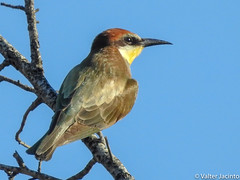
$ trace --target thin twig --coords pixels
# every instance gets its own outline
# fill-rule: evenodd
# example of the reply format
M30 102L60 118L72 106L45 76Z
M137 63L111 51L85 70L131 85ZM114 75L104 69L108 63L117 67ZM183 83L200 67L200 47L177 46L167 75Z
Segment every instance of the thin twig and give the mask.
M17 151L16 150L14 154L13 155L13 156L16 160L20 168L25 168L26 166L24 163L24 162L21 156L19 155Z
M31 55L31 63L35 65L37 67L43 69L42 66L42 61L41 57L40 50L39 51L40 46L38 38L38 33L36 25L37 24L36 17L35 15L36 11L34 8L34 0L25 0L25 11L27 18L28 28L30 41Z
M24 6L18 5L13 5L5 3L1 3L0 5L14 9L17 9L25 11L25 10Z
M6 67L10 65L10 63L8 59L5 59L2 63L1 65L0 63L0 72L2 70Z
M84 169L77 174L67 179L68 180L74 180L81 179L90 172L90 171L94 165L95 165L96 161L93 157L88 163Z
M9 176L9 180L14 180L14 179L17 174L11 174L13 175Z
M18 173L5 170L4 170L6 174L7 174L9 178L7 179L11 180L14 180L14 178Z
M26 111L24 115L22 120L21 125L15 136L15 140L20 144L27 148L30 148L30 146L23 142L20 138L20 133L22 132L26 122L28 114L41 104L42 102L41 98L37 98L29 107Z
M4 76L0 75L0 82L3 81L5 81L15 85L23 89L24 90L25 90L29 92L35 93L35 92L34 88L28 86L21 83L20 82L19 80L17 81L11 79Z
M15 152L14 154L15 154L14 156L16 160L19 165L19 167L14 166L10 166L2 164L0 164L0 170L2 170L6 172L6 173L9 177L9 179L13 179L16 175L21 173L22 174L28 175L36 179L45 180L60 180L57 178L52 176L37 172L38 171L31 170L27 168L28 167L24 165L24 161L23 160L19 154Z

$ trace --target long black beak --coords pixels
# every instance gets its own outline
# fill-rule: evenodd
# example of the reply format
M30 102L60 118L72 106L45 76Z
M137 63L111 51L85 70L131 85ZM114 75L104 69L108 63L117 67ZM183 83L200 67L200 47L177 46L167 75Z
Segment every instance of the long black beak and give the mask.
M173 44L167 41L161 40L156 39L144 38L141 43L143 47L145 47L157 45L162 45L167 44L171 45Z

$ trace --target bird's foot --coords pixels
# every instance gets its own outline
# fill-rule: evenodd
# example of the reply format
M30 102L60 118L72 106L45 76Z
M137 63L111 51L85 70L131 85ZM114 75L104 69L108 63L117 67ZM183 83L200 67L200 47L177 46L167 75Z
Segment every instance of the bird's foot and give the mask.
M100 139L104 144L108 150L111 161L113 162L113 156L109 145L108 140L106 136L104 137L103 133L100 131L97 133Z
M38 165L38 170L37 170L40 174L41 170L42 160L39 160Z

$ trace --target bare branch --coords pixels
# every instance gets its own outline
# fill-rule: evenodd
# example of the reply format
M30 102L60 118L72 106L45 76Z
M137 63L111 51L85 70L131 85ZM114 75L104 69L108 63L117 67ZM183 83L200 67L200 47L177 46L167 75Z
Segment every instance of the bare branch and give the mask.
M21 125L15 136L15 140L20 144L27 148L30 148L30 146L23 142L20 138L20 133L22 132L26 122L28 114L41 104L42 102L41 98L37 98L29 107L25 113L22 120Z
M14 178L18 173L6 170L4 170L7 175L8 175L9 179L10 180L14 180ZM1 164L0 163L0 165L1 165Z
M23 63L29 63L27 59L16 50L7 40L0 35L0 52L4 58L9 60L10 64L12 65L18 70L22 68L21 65ZM15 62L16 63L11 63L11 62Z
M68 180L74 180L81 179L90 172L91 168L95 165L96 161L93 157L88 163L84 169L77 174L67 179Z
M25 8L23 6L19 5L14 5L3 3L0 4L0 5L14 9L17 9L25 11Z
M0 75L0 82L5 81L15 85L23 89L24 90L34 93L35 93L35 92L34 88L28 86L23 84L21 84L19 80L17 81L11 79L4 76Z
M46 79L43 74L43 70L44 69L33 66L33 64L30 64L28 60L22 55L5 39L0 35L0 52L3 56L4 58L9 60L10 64L17 70L21 72L30 82L33 86L36 92L37 96L42 98L42 99L48 106L54 110L55 106L56 94L57 96L56 92L51 86Z
M82 140L92 153L94 157L95 160L103 165L106 169L113 177L116 180L134 180L134 178L127 170L117 157L112 154L112 159L111 159L108 149L105 145L104 141L101 141L101 139L98 139L96 135L92 135Z
M27 17L28 27L30 41L31 55L32 64L33 64L37 67L42 69L42 62L41 55L39 49L40 47L38 37L38 33L36 25L37 22L36 19L34 5L34 0L25 0L25 12Z
M5 59L1 65L0 63L0 71L4 69L6 67L10 65L10 64L9 60Z
M13 179L13 177L20 173L23 174L28 175L34 178L42 180L61 180L52 176L47 175L43 173L39 173L39 172L28 169L25 165L23 160L17 152L16 153L15 151L14 156L16 160L19 165L19 167L4 165L5 164L0 164L0 170L2 170L6 172L9 177L9 179Z
M16 150L14 154L13 155L13 156L16 160L20 168L25 168L26 167L22 158L18 153Z

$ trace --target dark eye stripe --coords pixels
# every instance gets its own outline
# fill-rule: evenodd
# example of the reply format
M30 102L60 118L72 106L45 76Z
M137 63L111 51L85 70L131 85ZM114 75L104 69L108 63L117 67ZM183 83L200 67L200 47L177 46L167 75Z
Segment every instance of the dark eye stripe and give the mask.
M126 36L125 38L124 36L124 40L127 44L131 45L135 45L139 43L139 40L137 38L130 36Z

